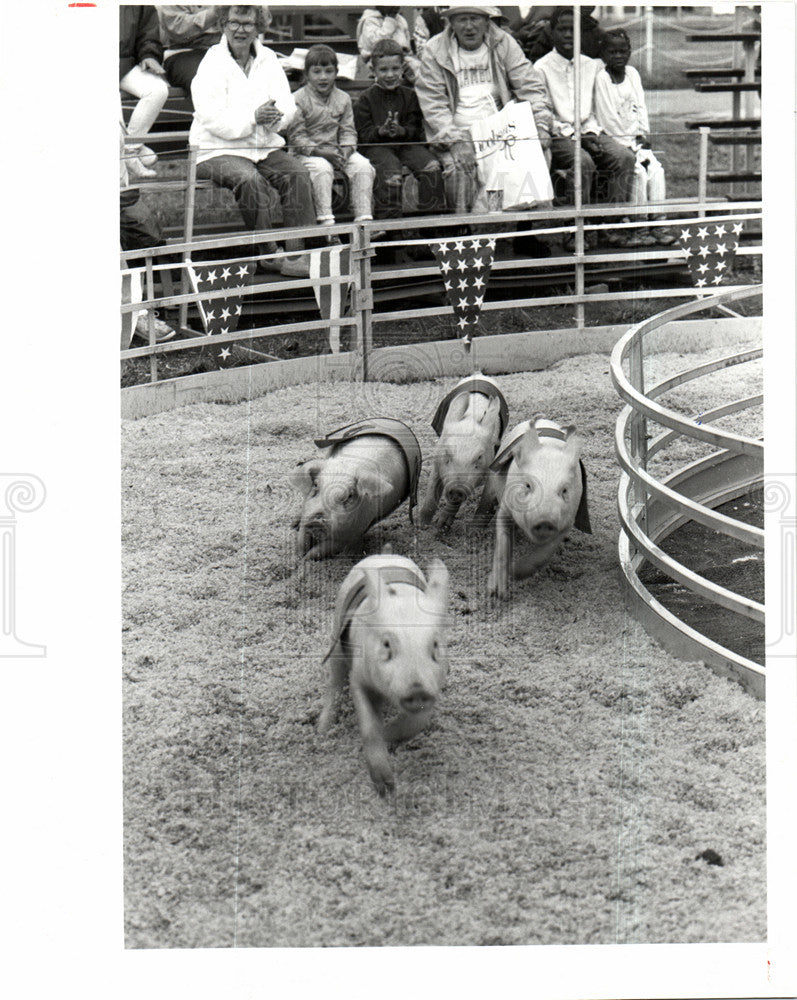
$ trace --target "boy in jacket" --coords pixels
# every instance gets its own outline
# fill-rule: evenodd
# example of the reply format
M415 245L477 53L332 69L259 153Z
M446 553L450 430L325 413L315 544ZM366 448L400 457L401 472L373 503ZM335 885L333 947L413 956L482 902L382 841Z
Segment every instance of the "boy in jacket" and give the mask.
M401 46L389 39L383 39L375 43L371 56L371 65L377 82L360 96L355 105L355 122L362 151L376 169L374 193L377 218L396 218L402 215L402 167L407 166L418 181L418 212L438 214L445 211L445 197L440 162L423 142L423 121L417 97L411 88L402 85L403 57Z

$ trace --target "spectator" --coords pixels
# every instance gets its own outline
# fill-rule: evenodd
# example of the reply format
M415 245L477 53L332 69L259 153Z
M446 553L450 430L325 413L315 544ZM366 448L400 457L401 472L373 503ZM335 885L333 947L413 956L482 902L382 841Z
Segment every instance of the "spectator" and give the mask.
M174 87L181 88L190 98L192 82L199 64L210 47L219 43L221 36L218 26L218 18L214 5L165 5L157 8L160 22L161 41L165 50L173 50L164 60L164 67L169 84Z
M246 227L254 232L274 228L275 188L281 199L283 223L291 228L315 225L310 177L304 164L284 150L285 140L282 134L290 125L297 111L286 76L275 54L256 38L267 26L265 7L237 5L217 7L222 38L218 44L210 48L199 66L191 87L195 111L188 141L199 148L197 174L233 191ZM279 269L286 276L309 276L309 262L306 255L285 259ZM302 240L285 240L286 251L302 251ZM275 242L262 243L260 253L268 255L278 252ZM271 270L279 266L269 259L259 261L260 270Z
M120 243L122 252L150 247L165 245L157 220L141 201L139 189L130 184L129 162L125 154L127 135L124 124L120 117ZM141 309L137 314L130 314L122 346L126 348L134 337L149 341L149 312ZM126 292L126 301L142 301L140 270L133 266L137 261L127 265L131 268L127 290L123 287L123 296ZM156 343L166 341L175 337L175 331L155 314L152 318Z
M497 8L485 6L453 6L442 12L448 23L444 31L429 40L425 47L415 88L426 124L427 138L443 151L449 198L459 212L470 210L476 201L478 188L474 147L470 137L469 125L498 110L511 100L529 101L542 147L546 151L550 142L551 112L543 78L524 56L518 44L511 36L490 21Z
M639 72L628 64L631 52L630 40L625 30L617 29L604 34L601 51L605 69L599 70L595 83L595 109L598 122L602 129L633 152L636 159L633 177L631 200L634 205L663 201L666 197L665 171L651 149L648 138L649 122L644 93ZM677 238L665 228L655 227L649 231L642 229L630 239L628 245L672 245Z
M317 221L324 226L335 222L332 206L334 172L342 173L350 183L351 200L356 222L372 220L372 192L374 180L374 169L368 160L357 151L357 135L350 96L335 86L338 64L336 53L327 45L313 45L307 53L304 71L306 84L294 94L296 114L288 133L290 146L307 168L312 181Z
M527 57L533 62L552 50L553 42L550 23L553 12L557 10L568 10L572 11L572 7L543 6L534 6L525 17L514 22L511 27L511 31L520 44ZM595 59L600 53L600 44L603 33L596 19L590 15L595 9L595 5L581 7L581 53Z
M357 23L357 45L360 58L357 76L373 76L371 58L374 46L379 40L390 39L399 45L405 58L403 71L406 82L410 84L414 83L418 62L412 54L411 34L407 20L399 11L399 6L366 8Z
M445 210L445 197L440 162L423 142L423 123L418 99L412 89L401 84L403 61L402 48L391 39L382 39L373 46L372 61L376 82L358 98L355 108L356 131L364 152L376 169L375 198L377 218L396 218L402 215L403 166L407 166L418 181L419 208L437 215Z
M550 18L555 49L535 62L535 68L543 75L553 112L553 137L551 142L552 168L566 171L568 201L574 201L575 143L573 137L575 129L573 27L572 10L559 8ZM608 201L618 203L629 202L635 159L631 150L604 133L595 116L593 100L596 76L603 62L579 54L581 74L580 100L581 128L581 182L585 202L592 200L592 185L598 170L606 181ZM608 233L607 240L613 246L626 246L629 238L624 230ZM566 246L572 246L572 237L566 241Z
M439 13L439 7L417 7L413 26L412 43L416 54L420 59L424 48L429 39L444 30L445 24Z
M154 6L119 6L120 39L119 43L120 75L120 90L139 98L128 123L128 132L135 137L149 133L168 96L168 86L162 64L163 51L159 35L158 17ZM126 152L128 172L132 178L153 177L157 174L153 168L157 160L153 151L140 142L127 140Z

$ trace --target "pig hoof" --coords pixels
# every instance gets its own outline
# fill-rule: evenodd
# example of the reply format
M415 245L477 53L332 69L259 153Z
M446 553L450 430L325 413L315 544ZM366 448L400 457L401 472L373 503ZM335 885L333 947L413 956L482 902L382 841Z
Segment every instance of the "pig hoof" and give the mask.
M335 720L333 712L328 709L323 709L317 723L317 730L320 735L324 735L328 734L334 724Z
M372 760L368 762L368 767L371 778L376 790L380 797L384 797L395 790L395 781L392 769L385 755L384 760Z
M508 595L508 588L506 582L495 578L492 573L491 573L488 579L488 595L498 600L504 600Z

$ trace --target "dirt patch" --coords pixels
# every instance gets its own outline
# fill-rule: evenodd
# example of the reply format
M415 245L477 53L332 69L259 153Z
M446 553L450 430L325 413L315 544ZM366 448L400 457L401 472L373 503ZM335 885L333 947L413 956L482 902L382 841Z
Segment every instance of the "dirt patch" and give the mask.
M764 707L735 684L665 654L623 610L617 555L615 421L619 408L605 356L565 360L546 371L500 377L514 422L537 412L580 427L585 436L592 536L574 532L545 570L517 587L512 602L493 607L485 595L493 535L458 518L447 538L411 525L403 506L367 537L365 549L296 571L290 522L299 505L286 477L295 463L314 454L313 437L352 419L381 411L411 423L428 458L435 439L428 420L454 379L407 385L302 385L231 406L200 404L123 425L126 937L128 947L513 944L761 941L766 937ZM365 770L350 707L327 738L315 733L335 591L354 560L385 541L425 566L434 555L444 559L452 575L451 676L432 729L394 752L398 791L392 802L377 799ZM708 386L679 388L676 402L695 413L752 390L750 372L729 369ZM665 355L653 366L661 377L708 357Z

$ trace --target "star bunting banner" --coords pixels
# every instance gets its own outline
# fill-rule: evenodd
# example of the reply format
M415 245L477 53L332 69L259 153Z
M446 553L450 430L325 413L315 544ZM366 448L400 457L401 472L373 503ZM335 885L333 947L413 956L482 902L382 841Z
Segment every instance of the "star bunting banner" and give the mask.
M227 263L197 266L189 263L188 270L194 289L199 297L204 292L228 289L231 295L212 299L197 298L197 305L206 335L219 335L235 332L242 312L243 291L256 267L254 262ZM229 366L241 359L235 356L235 343L229 341L211 348L211 353L214 363L220 368Z
M697 287L706 287L717 286L722 283L733 260L739 241L739 236L743 227L741 223L731 224L701 222L681 229L679 243L686 257L693 281Z
M452 307L465 345L469 349L471 336L474 331L481 310L493 260L496 243L494 239L480 238L454 240L432 244L431 247L440 267L449 303Z

